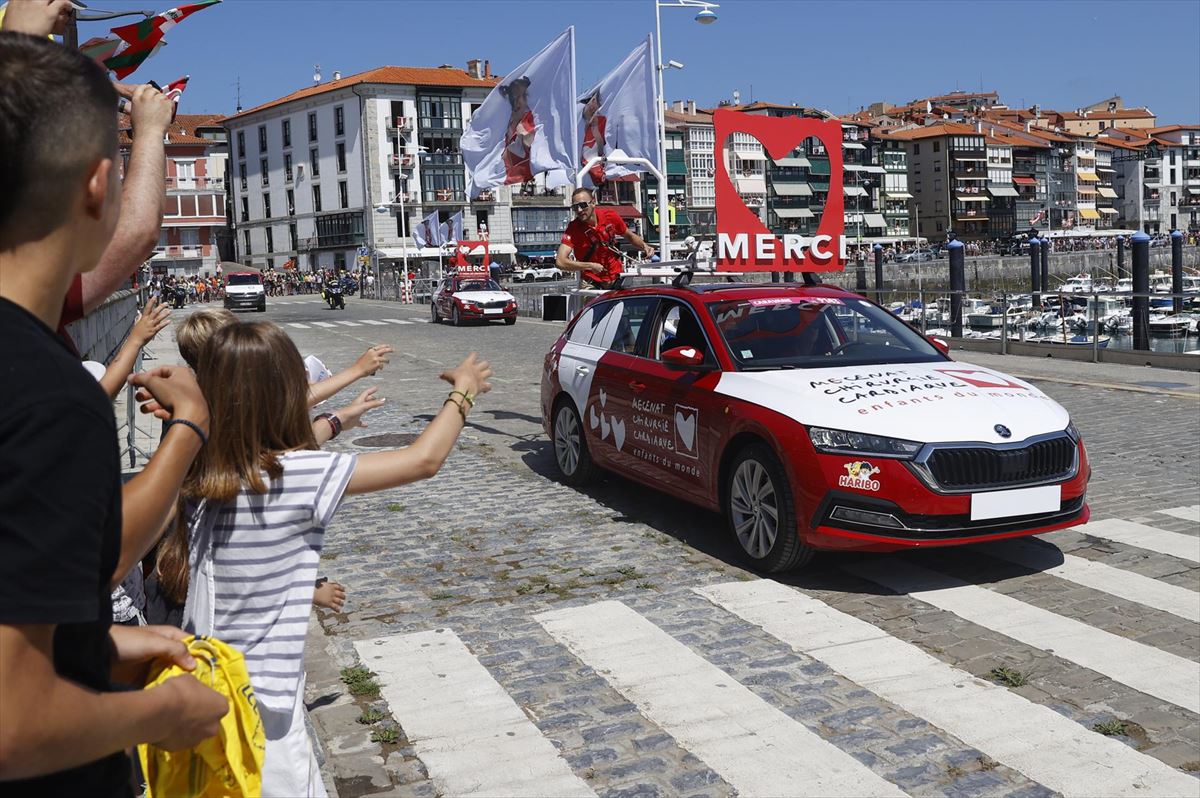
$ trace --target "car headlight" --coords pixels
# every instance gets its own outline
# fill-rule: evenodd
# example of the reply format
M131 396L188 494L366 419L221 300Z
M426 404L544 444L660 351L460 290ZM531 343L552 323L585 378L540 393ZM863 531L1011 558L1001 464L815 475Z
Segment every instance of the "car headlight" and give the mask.
M834 454L858 454L905 459L911 459L922 449L923 443L900 439L854 432L815 427L809 427L808 434L813 445L819 452Z
M1078 430L1072 421L1068 425L1065 431L1076 443L1081 442L1081 436Z

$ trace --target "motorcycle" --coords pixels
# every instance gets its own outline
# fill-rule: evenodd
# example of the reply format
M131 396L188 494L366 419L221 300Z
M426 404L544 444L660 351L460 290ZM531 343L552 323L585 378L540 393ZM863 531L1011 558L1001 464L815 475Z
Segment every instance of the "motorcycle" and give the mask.
M176 309L180 309L184 308L187 300L187 294L186 289L179 285L175 285L165 289L166 297L172 307Z
M331 309L345 309L345 302L342 287L339 283L334 282L326 285L324 293L326 301Z

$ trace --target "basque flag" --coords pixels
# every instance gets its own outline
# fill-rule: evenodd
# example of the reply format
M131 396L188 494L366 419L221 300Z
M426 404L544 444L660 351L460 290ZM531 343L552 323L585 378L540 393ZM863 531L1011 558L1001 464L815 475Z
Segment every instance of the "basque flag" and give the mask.
M163 37L166 32L187 17L203 9L221 2L221 0L201 0L199 2L174 8L139 22L110 29L121 41L114 53L103 61L104 66L115 73L119 80L123 79L133 72L163 44Z
M459 143L467 171L467 194L474 199L483 190L499 186L530 182L538 175L545 174L547 188L572 184L577 167L577 114L575 110L575 53L574 30L572 26L532 58L513 69L489 95L472 117Z

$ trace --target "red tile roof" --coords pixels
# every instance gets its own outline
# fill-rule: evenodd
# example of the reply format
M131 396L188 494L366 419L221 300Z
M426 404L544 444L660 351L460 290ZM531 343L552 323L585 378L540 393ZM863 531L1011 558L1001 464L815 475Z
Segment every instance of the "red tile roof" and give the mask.
M464 70L446 66L434 68L423 67L384 66L332 81L304 88L285 96L225 118L226 122L291 102L355 85L374 84L492 88L503 79L497 76L479 79L473 77Z
M889 138L900 140L912 140L945 136L950 135L981 135L973 126L952 122L943 122L923 127L894 131L889 134Z
M221 128L222 114L178 114L169 127L167 133L167 144L188 145L211 145L218 142L195 135L200 128ZM118 113L119 144L124 147L132 146L132 139L130 133L132 126L130 115Z

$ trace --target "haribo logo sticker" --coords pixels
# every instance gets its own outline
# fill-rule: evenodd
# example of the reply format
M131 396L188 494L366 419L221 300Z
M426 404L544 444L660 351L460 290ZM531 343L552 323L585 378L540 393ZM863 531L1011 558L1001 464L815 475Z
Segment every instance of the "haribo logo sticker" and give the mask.
M839 476L838 486L875 492L880 490L880 481L871 478L882 470L867 461L855 461L849 463L845 463L844 467L847 473Z

